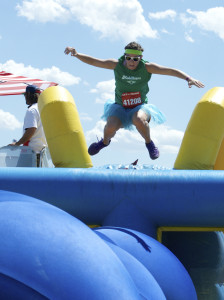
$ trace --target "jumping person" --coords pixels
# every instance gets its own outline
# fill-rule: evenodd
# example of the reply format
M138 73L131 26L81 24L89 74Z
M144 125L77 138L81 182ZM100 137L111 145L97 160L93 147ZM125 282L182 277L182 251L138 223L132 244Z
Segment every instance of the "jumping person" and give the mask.
M143 55L142 54L144 50L141 45L135 42L130 42L125 48L125 53L118 59L99 59L83 54L77 52L75 48L70 47L66 47L64 54L70 54L83 62L96 67L104 68L114 70L115 80L115 101L108 100L105 105L103 119L106 120L106 124L104 128L104 137L99 141L90 145L88 151L90 155L95 155L102 149L108 146L111 140L120 128L129 129L134 125L144 139L151 159L157 159L159 156L159 151L151 139L149 124L150 120L157 124L162 124L165 120L164 115L160 112L156 106L148 103L147 94L149 91L148 83L152 74L156 74L174 76L187 81L189 88L193 85L199 88L203 88L204 86L201 82L191 77L183 71L163 66L143 60Z

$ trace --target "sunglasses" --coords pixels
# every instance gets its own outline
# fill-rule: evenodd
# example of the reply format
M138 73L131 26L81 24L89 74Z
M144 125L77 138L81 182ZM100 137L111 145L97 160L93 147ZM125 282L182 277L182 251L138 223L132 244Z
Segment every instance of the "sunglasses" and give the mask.
M127 61L132 60L136 62L141 60L141 57L137 56L139 57L132 57L125 55L125 58Z

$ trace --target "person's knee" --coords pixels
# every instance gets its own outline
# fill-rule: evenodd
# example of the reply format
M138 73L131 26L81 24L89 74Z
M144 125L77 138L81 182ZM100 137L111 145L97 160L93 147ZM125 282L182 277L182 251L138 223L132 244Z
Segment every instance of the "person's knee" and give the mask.
M112 117L110 118L109 118L105 126L105 130L111 132L115 132L120 129L122 125L120 120L118 118L114 118Z
M133 123L137 128L139 127L143 127L147 126L148 123L144 116L138 115L136 115L133 119Z

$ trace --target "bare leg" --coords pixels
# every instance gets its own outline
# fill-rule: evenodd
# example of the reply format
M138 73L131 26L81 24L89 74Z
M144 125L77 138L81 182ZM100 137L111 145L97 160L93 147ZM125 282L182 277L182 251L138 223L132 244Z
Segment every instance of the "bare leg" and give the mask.
M149 153L151 159L157 159L159 156L159 151L158 149L153 142L150 137L150 130L148 122L150 119L150 118L144 111L140 110L139 111L135 113L132 120L137 129L143 138L145 139L146 147L148 149Z
M115 136L116 132L121 128L122 128L122 124L119 118L118 118L114 116L110 116L109 118L108 116L107 122L104 128L104 137L103 142L106 146L107 145L110 143L111 138Z
M133 117L132 121L138 131L144 139L146 144L151 142L150 133L149 123L150 117L142 110L138 110L133 116Z
M104 128L104 138L97 142L91 144L88 149L88 153L92 156L95 155L100 152L103 148L107 147L110 143L111 138L115 136L117 130L119 130L122 126L120 119L114 116L110 116L112 117L108 117L107 122Z

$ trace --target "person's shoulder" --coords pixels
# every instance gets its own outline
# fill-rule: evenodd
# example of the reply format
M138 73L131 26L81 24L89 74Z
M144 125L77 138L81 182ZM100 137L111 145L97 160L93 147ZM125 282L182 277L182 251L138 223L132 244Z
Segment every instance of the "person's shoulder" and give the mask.
M36 103L33 104L28 107L28 110L32 111L33 110L38 110L38 104Z
M28 114L37 115L39 114L38 105L39 104L36 103L32 104L32 105L28 107L27 112Z
M145 65L146 69L149 73L153 73L154 69L157 68L157 64L156 64L152 62L146 62Z

